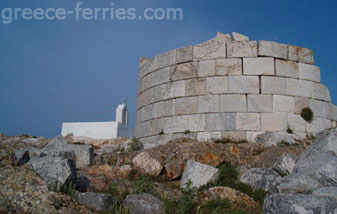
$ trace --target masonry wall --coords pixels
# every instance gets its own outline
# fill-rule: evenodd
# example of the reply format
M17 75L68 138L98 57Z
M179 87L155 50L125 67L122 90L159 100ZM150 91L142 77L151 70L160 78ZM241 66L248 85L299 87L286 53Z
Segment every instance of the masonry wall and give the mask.
M267 41L249 41L248 37L235 33L231 36L219 33L215 38L198 45L180 48L149 59L141 58L139 66L138 95L137 104L137 119L135 135L149 147L167 142L168 140L185 136L202 140L227 137L252 140L257 134L269 131L286 133L288 127L294 131L293 138L304 138L309 134L314 134L322 130L336 126L337 114L337 107L330 103L330 96L328 88L320 82L320 68L314 65L313 53L310 49ZM310 123L305 122L299 114L304 107L310 107L314 113L314 121Z

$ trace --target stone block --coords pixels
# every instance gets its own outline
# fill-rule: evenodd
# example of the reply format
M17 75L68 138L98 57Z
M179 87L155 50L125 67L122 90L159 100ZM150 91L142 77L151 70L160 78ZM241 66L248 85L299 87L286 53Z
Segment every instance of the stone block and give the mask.
M331 118L332 120L337 121L337 106L333 104L330 105Z
M331 121L329 120L317 117L314 117L314 119L311 123L307 123L307 132L310 133L317 133L330 128L331 126Z
M206 95L204 96L198 96L198 112L201 113L215 112L219 112L219 95Z
M207 77L206 80L206 91L209 93L213 94L217 94L228 93L228 77Z
M253 95L248 95L247 98L248 108L248 112L272 112L273 108L272 95L269 95L255 94Z
M286 94L286 82L285 78L279 77L266 77L262 76L261 79L261 90L263 94L277 94L281 95Z
M205 61L200 61L199 64L198 76L201 77L215 76L215 60L207 60Z
M149 132L150 126L149 128L149 123L148 121L146 122L138 123L136 127L135 128L135 136L136 138L141 137L149 136Z
M221 138L226 138L231 139L236 141L243 140L247 140L247 132L245 131L225 131L221 132Z
M313 96L314 99L321 100L329 102L331 102L331 99L329 90L325 85L318 83L314 83L316 84L312 84L314 85Z
M266 41L259 41L258 55L261 56L267 56L284 59L287 59L288 53L288 46L284 44L276 43L278 42Z
M142 85L142 87L141 92L142 92L150 88L152 84L152 77L151 73L145 76L141 79Z
M300 96L310 98L313 96L313 85L314 83L310 81L300 80L296 79L286 78L286 93L287 95L296 96Z
M156 70L176 64L176 60L175 62L176 56L176 50L174 50L158 55L154 58L155 66Z
M233 41L235 42L228 43L227 46L227 52L228 58L232 58L249 57L257 57L257 42L255 41Z
M170 82L170 83L157 86L156 86L150 89L155 91L155 93L153 93L153 102L157 102L163 100L170 99L174 98L181 97L185 96L185 80L180 81Z
M274 58L263 57L259 57L257 58L244 58L243 61L243 74L246 75L275 75L275 73Z
M192 114L197 113L198 106L197 105L197 97L184 97L186 98L182 98L176 99L175 105L176 103L175 111L176 109L176 115L187 114Z
M285 112L292 113L294 112L295 104L294 104L295 102L294 97L290 96L274 95L273 96L273 112Z
M193 61L193 46L186 46L188 47L183 47L176 50L176 63L182 63L189 62Z
M171 116L175 115L175 100L169 100L165 101L159 102L153 105L157 106L153 109L155 109L155 117L158 118L162 117Z
M193 132L205 131L206 127L206 115L204 114L194 114L192 115L188 115L188 128L186 130Z
M289 60L296 61L309 64L314 64L314 62L313 51L307 48L300 47L291 45L289 45L289 49L288 56Z
M156 70L156 68L155 59L153 58L149 59L141 58L139 65L139 78L141 78L150 73Z
M159 85L164 83L168 83L169 81L169 68L167 67L158 70L152 73L145 77L145 78L149 76L150 83L148 83L147 87L152 87L156 85Z
M288 128L287 113L261 113L261 130L264 131L273 131L286 132L287 128Z
M206 60L213 59L226 58L226 42L225 42L220 39L215 38L207 41L204 43L194 46L193 54L195 59L198 60Z
M143 92L138 96L137 101L137 109L139 109L144 106L147 105L151 104L152 102L152 96L153 92L152 88L150 89L149 89Z
M286 77L295 78L299 78L299 67L297 62L282 60L276 59L275 64L276 62L276 76Z
M311 99L313 100L310 100L310 107L314 114L314 117L319 117L329 119L331 119L330 103L316 100Z
M302 133L306 132L306 122L300 115L292 114L288 114L288 122L289 128L293 130L296 133Z
M247 111L246 100L246 95L220 95L220 112L245 112Z
M206 82L204 78L197 78L199 79L194 79L186 80L185 83L185 94L186 96L203 95L206 93Z
M188 115L182 115L180 116L168 117L164 119L164 125L165 123L164 132L165 134L169 133L173 133L184 132L188 129Z
M294 105L295 104L294 112L297 114L300 114L303 108L310 107L310 99L306 98L299 97L295 97L294 99L295 101Z
M151 104L146 106L145 106L141 109L142 115L142 121L150 120L156 117L156 108L155 110L156 105L155 104Z
M216 75L220 75L224 76L229 75L242 75L242 60L237 58L234 58L230 59L217 59L216 62Z
M200 141L211 141L213 139L221 139L221 132L198 132L197 135L197 140Z
M259 131L261 127L260 126L260 114L258 113L237 113L236 116L236 130L252 130Z
M237 32L233 32L232 35L233 40L238 41L249 41L249 37L242 34L236 33Z
M314 82L320 82L320 68L316 66L302 63L299 63L299 75L300 79L313 81Z
M259 78L256 76L229 76L228 79L229 92L232 93L244 93L242 94L251 93L259 93Z
M169 79L172 81L181 80L185 79L196 78L198 75L198 62L192 62L188 63L185 63L174 66L171 66L169 69Z
M206 115L206 129L210 131L232 131L236 130L236 120L235 113L211 113Z
M222 33L220 32L218 32L216 36L216 39L223 42L227 43L232 41L232 39L231 35Z

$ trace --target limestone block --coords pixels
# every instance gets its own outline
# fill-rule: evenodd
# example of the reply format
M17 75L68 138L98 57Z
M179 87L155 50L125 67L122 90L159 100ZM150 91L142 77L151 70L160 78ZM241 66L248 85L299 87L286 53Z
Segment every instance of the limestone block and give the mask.
M215 38L207 41L204 43L194 46L193 54L195 59L198 60L205 60L222 58L226 58L226 42L225 42L220 39Z
M187 130L188 124L188 115L182 115L180 116L168 117L164 119L164 124L165 124L164 128L164 132L165 134L170 133L184 132Z
M150 82L147 86L147 87L151 87L157 85L163 84L164 83L168 83L169 81L169 68L167 67L165 68L159 69L159 70L152 73L145 77L145 78L149 76L151 77L147 78L151 81Z
M246 95L220 95L220 112L245 112L247 111L246 100Z
M258 55L261 56L267 56L284 59L287 59L288 51L288 46L284 44L276 43L278 42L266 41L259 41Z
M215 60L207 60L205 61L200 61L199 64L198 76L201 77L215 76Z
M258 113L237 113L236 116L236 130L252 130L259 131L261 127L260 126L260 114Z
M221 134L221 138L226 138L238 141L241 140L247 140L247 131L222 131Z
M206 115L206 129L210 131L232 131L236 130L236 120L235 113L211 113Z
M261 113L261 130L264 131L277 131L284 132L288 129L287 113Z
M306 132L306 122L300 115L292 114L288 114L288 122L289 128L290 128L296 133L302 133Z
M205 78L197 78L199 79L194 79L186 80L185 83L185 95L187 96L200 95L204 95L206 92L206 83Z
M158 118L162 117L171 116L175 115L175 100L169 100L165 101L159 102L155 104L155 117Z
M157 119L155 119L148 121L149 125L149 135L157 135L162 132L163 129L164 131L165 124L165 120L161 118Z
M219 112L219 95L206 95L204 96L198 96L198 112L201 113L215 112Z
M189 62L193 61L193 46L186 46L188 47L183 47L176 50L176 63L182 63Z
M145 76L141 79L142 81L142 90L141 90L142 92L150 88L152 84L152 77L151 73Z
M137 101L137 109L138 109L146 105L150 105L148 104L152 103L152 96L153 92L152 88L150 89L149 89L143 92L138 96Z
M156 70L155 58L147 59L144 58L140 60L139 69L139 78L141 78L150 73Z
M299 73L300 79L313 81L316 82L320 82L320 68L316 66L302 63L299 63Z
M257 42L255 41L233 41L235 42L228 43L227 46L227 50L228 58L253 57L257 57Z
M141 109L142 111L142 115L143 115L142 117L143 121L149 120L155 118L156 116L156 108L155 110L156 105L155 104L151 104L146 106L145 106Z
M318 83L314 83L316 84L312 84L314 85L313 98L319 100L328 101L326 102L331 102L331 99L329 90L325 85Z
M286 94L286 82L285 78L279 77L268 77L262 76L261 79L261 89L263 94L279 94L281 95Z
M192 132L203 131L205 131L206 127L206 115L204 114L194 114L192 115L188 115L188 128L185 130L188 130Z
M330 105L331 118L332 120L337 121L337 106L333 104Z
M228 77L207 77L206 80L206 91L209 93L213 94L217 94L228 93Z
M176 111L176 115L185 114L192 114L197 113L197 108L198 110L197 103L197 97L184 97L186 98L182 98L176 99L176 105L175 109Z
M294 104L295 102L294 97L290 96L277 95L273 95L273 112L287 112L291 113L294 112L295 104Z
M171 81L181 80L185 79L196 78L198 75L198 62L188 62L190 63L185 63L174 66L171 66L169 69L169 76Z
M245 93L243 94L250 93L259 93L259 78L256 76L229 76L228 79L229 92L232 93Z
M286 78L286 94L289 95L296 96L300 96L310 98L313 96L313 85L314 83L310 81L300 80L290 78Z
M185 82L183 81L175 81L177 82L173 82L173 87L172 85L173 91L173 93L175 98L180 97L186 96L185 95Z
M313 51L307 48L300 47L291 45L289 45L289 49L288 56L289 60L297 61L300 62L310 64L314 64L314 62Z
M198 132L197 135L197 140L200 141L210 141L214 139L221 139L221 132Z
M233 32L232 35L233 40L238 41L249 41L249 37L242 34L236 33L237 32Z
M311 123L307 123L307 132L310 133L317 133L330 128L331 126L331 121L329 120L317 117L314 117L314 119Z
M330 103L316 100L310 100L310 107L313 112L315 117L320 117L328 119L331 119Z
M174 98L181 97L185 96L185 80L180 81L170 82L170 83L157 86L156 86L150 89L154 91L153 96L153 102L157 102L161 100L171 99Z
M147 122L143 122L138 124L137 125L135 129L135 137L140 137L149 136L150 134L150 125L149 121L145 121Z
M255 94L253 95L248 95L247 98L248 108L248 112L272 112L273 108L272 95Z
M244 58L243 61L243 74L246 75L275 75L275 74L274 58L263 57L259 57L257 58Z
M167 52L159 55L154 58L155 66L156 70L176 64L175 60L176 58L176 50L172 50L172 51Z
M288 61L276 59L275 64L276 62L276 75L278 76L294 78L299 78L299 67L297 62Z
M256 137L267 132L263 131L247 131L247 141L252 142L256 142Z
M224 75L222 76L231 75L242 75L242 60L238 58L234 58L230 59L217 59L216 62L216 75Z
M295 106L294 111L296 114L300 114L303 108L310 107L310 99L301 97L297 97L293 98L295 99L295 104L294 102Z

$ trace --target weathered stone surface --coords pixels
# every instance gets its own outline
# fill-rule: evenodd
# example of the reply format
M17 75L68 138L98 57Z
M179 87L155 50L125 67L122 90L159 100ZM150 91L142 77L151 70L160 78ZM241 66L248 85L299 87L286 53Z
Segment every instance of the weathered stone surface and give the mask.
M236 116L236 130L260 130L260 114L256 113L237 113Z
M228 93L228 77L210 77L206 78L206 91L209 93L213 94L217 94Z
M90 210L94 212L108 212L111 205L112 207L114 203L114 200L111 194L107 194L90 192L86 192L82 193L77 191L75 193L75 198L76 196L78 202L86 207Z
M257 42L255 41L233 41L235 42L228 43L227 46L227 50L228 58L245 57L257 57Z
M123 202L123 206L129 208L130 212L130 214L164 214L165 212L164 213L163 203L158 199L152 195L147 193L141 193L143 194L139 194L131 195L127 196Z
M14 151L16 158L21 164L18 165L21 165L29 161L30 158L39 157L41 154L41 150L37 148L29 146L23 149L18 149Z
M172 81L181 80L185 79L196 78L198 75L198 62L191 62L187 63L184 63L169 67L169 79Z
M255 138L255 142L260 143L266 146L271 146L276 145L281 142L287 142L291 144L295 143L294 139L288 134L287 133L271 132L264 132L266 133L258 134Z
M197 97L185 97L187 98L182 98L176 99L175 104L176 104L175 108L176 112L176 115L187 114L192 114L197 113L198 108L197 103Z
M286 113L261 113L261 130L264 131L281 131L285 132L287 129L288 128L287 115Z
M295 166L296 160L297 162L298 157L296 154L292 153L285 153L280 156L274 164L272 168L282 176L284 176L288 175L292 173Z
M204 95L206 92L206 82L204 78L197 78L199 79L194 79L186 80L185 83L185 92L186 96Z
M306 122L300 115L292 114L288 114L288 120L289 128L293 130L296 133L305 133L306 131Z
M329 89L324 85L319 83L315 83L317 84L314 84L314 88L313 97L315 99L324 101L331 102L331 99Z
M219 58L226 58L226 42L225 42L220 39L215 38L207 41L204 43L194 46L194 58L198 60L218 59Z
M188 160L184 169L184 173L183 173L180 186L182 187L180 188L186 188L189 182L191 182L191 187L199 188L200 187L215 179L217 179L216 178L218 174L218 169L215 168L201 163L196 162L192 160Z
M330 120L317 117L314 117L314 119L311 123L307 123L307 132L310 133L317 133L321 131L323 131L330 128L331 126L331 122Z
M263 94L277 94L281 95L286 94L286 82L285 78L279 77L268 77L262 76L261 79L261 89Z
M335 186L328 186L324 187L320 187L316 189L312 192L312 195L319 196L325 196L337 198L337 187Z
M214 139L221 139L222 135L221 132L198 132L197 135L197 140L200 141L210 141Z
M252 95L248 95L247 98L248 108L248 112L272 112L273 110L273 106L272 95L269 95L256 94Z
M276 65L276 74L277 76L286 77L295 78L299 78L299 66L297 62L288 61L276 59L275 61Z
M231 35L222 33L220 32L218 32L216 36L216 39L220 41L225 42L227 43L232 41L232 39Z
M282 178L281 177L278 173L271 169L267 168L251 168L244 173L240 179L241 182L247 184L251 186L255 189L260 189L271 192L277 192L277 186L279 185Z
M139 109L139 113L138 118L139 122L141 122L149 120L157 117L156 114L156 110L157 104L151 104L149 105L142 107L144 108Z
M155 66L156 70L162 68L170 66L175 64L176 54L176 50L172 50L172 51L167 52L156 56L154 59Z
M184 132L188 126L188 115L181 115L179 116L169 117L165 119L165 122L164 133L171 133Z
M243 74L246 75L275 75L275 73L274 58L263 57L259 57L257 58L244 58L243 61Z
M232 36L233 40L238 41L249 41L249 37L239 33L233 32L232 31Z
M211 131L215 131L236 130L236 120L235 113L209 113L211 114L207 114L206 120L206 124L207 130Z
M231 59L217 59L216 62L216 75L225 75L223 76L230 75L242 75L242 61L241 59L233 58Z
M188 126L185 131L189 130L190 131L194 132L199 131L204 131L206 127L206 115L204 114L194 114L192 115L188 115Z
M221 134L221 138L228 138L234 140L234 141L247 140L247 131L222 131ZM220 139L219 137L218 139Z
M289 45L289 49L288 56L289 60L297 61L299 62L311 64L315 64L314 63L313 51L307 48L305 48L297 46Z
M251 93L259 93L259 78L256 76L229 76L228 79L228 84L229 92L232 93L244 93L242 94Z
M220 95L220 112L246 112L247 110L247 108L246 103L247 103L246 99L246 95Z
M311 81L299 80L298 79L286 78L286 94L289 95L296 96L300 96L310 98L313 96L313 84L315 84Z
M204 96L198 96L198 112L201 113L215 112L219 112L219 95L206 95Z
M301 97L295 97L295 108L294 110L296 111L293 111L297 114L300 114L303 108L310 107L310 99Z
M145 151L137 155L132 161L133 165L137 168L146 173L153 176L158 176L164 167L164 166L162 163L155 159L150 156L148 152Z
M214 60L207 60L205 61L200 61L199 64L198 76L201 77L215 76L215 69L216 63L215 65L216 61Z
M293 113L294 111L294 97L290 96L274 95L273 96L273 112L284 112Z
M302 194L273 194L267 196L264 201L263 208L263 214L279 214L290 213L294 214L319 213L335 213L337 208L337 200L333 198L329 197L317 196Z
M300 79L313 81L316 82L320 82L320 71L319 67L312 65L301 63L299 63L299 75Z
M291 194L302 193L306 194L310 193L315 189L321 185L319 181L311 176L306 175L304 174L296 173L292 173L292 174L282 178L281 184L278 187L279 192L282 193L287 193Z
M324 118L329 119L331 118L330 103L316 100L310 100L310 107L314 114L314 116Z
M167 67L158 70L150 74L144 78L149 77L148 79L150 79L147 81L151 81L147 84L149 86L147 87L152 87L156 85L159 85L164 83L168 83L169 81L170 76L169 75L169 67Z
M137 109L139 109L143 107L152 103L152 98L154 98L153 95L153 88L151 88L149 89L144 91L140 94L138 95L137 104ZM166 85L161 85L157 87L162 87ZM163 99L162 96L161 99ZM156 86L155 88L157 88Z
M183 63L193 61L193 46L186 46L188 47L183 47L176 50L176 63Z
M287 59L288 51L288 46L284 44L276 43L278 42L266 41L259 41L258 54L260 56L267 56L284 59Z
M168 101L164 101L156 103L155 112L156 118L164 117L169 116L171 116L175 115L175 100L166 100Z
M155 59L153 58L149 59L143 58L140 59L139 68L139 78L143 78L146 75L156 70L156 68Z

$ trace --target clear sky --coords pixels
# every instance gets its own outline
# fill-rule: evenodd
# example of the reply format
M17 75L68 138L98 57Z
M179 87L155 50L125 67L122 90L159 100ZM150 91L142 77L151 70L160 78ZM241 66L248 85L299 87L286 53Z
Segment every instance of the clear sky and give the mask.
M320 1L314 0L209 0L195 0L191 1L183 0L83 0L83 7L98 8L111 7L109 3L114 3L114 8L136 8L141 13L146 8L183 8L183 20L174 21L152 20L77 20L70 18L63 20L24 20L20 19L9 24L0 23L0 131L6 135L29 134L38 136L53 137L60 134L62 122L106 121L115 119L115 109L124 97L130 111L131 125L135 125L138 61L141 56L152 57L161 53L184 46L201 43L215 36L218 31L225 33L238 32L248 35L251 40L268 40L308 47L315 51L315 62L321 69L322 82L329 87L333 103L337 103L337 1L333 0ZM0 0L0 8L64 8L74 10L77 1L69 0Z

